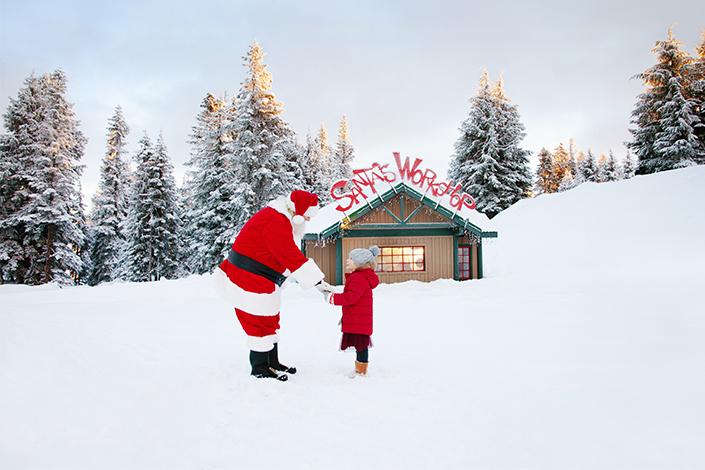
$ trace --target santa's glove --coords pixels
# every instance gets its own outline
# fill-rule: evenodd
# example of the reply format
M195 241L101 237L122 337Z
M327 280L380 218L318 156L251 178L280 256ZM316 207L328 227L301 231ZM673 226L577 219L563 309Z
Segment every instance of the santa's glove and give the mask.
M334 293L328 292L330 293L324 293L324 298L325 302L331 305L335 305L333 299Z
M324 294L328 293L333 292L334 288L330 284L323 280L318 283L315 286L318 291Z

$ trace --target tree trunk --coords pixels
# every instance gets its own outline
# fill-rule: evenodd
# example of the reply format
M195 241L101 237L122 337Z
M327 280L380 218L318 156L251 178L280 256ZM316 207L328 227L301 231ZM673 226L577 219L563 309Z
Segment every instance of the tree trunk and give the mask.
M51 273L52 267L52 261L54 249L54 240L55 228L54 224L49 224L47 230L46 254L46 258L44 270L44 282L48 283L52 281L52 277Z

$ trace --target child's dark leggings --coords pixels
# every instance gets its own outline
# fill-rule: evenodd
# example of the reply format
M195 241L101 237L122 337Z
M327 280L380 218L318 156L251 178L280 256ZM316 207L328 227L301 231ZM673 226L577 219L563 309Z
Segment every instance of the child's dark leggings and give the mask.
M367 363L369 354L368 353L369 350L367 348L360 350L356 350L356 360L359 362L363 363Z

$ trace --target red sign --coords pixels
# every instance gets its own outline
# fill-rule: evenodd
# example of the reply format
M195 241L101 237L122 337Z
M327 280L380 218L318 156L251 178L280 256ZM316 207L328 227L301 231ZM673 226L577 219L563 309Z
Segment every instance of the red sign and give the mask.
M412 164L408 156L402 164L399 152L393 152L396 165L396 172L389 168L389 164L374 163L368 168L353 170L353 177L348 180L339 180L332 185L330 192L333 199L340 202L336 209L342 212L347 211L361 200L365 200L369 197L365 190L369 188L372 194L378 194L377 188L381 183L394 184L400 179L418 188L423 194L431 193L435 198L449 197L449 205L459 211L463 207L474 209L476 205L474 199L468 194L463 192L460 184L455 184L451 181L444 181L439 179L437 173L429 169L422 168L423 159L415 158ZM350 188L345 192L346 187Z

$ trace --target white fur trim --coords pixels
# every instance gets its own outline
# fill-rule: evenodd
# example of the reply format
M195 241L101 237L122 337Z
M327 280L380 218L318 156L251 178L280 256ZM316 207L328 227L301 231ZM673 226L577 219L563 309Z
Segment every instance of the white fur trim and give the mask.
M248 345L250 350L258 352L267 352L273 350L274 344L278 342L279 338L277 334L262 337L248 336Z
M300 225L304 223L305 222L305 218L303 216L299 215L294 215L292 219L293 224L298 225Z
M315 206L311 206L305 211L304 215L310 218L311 218L317 215L319 211L319 206L317 205Z
M294 211L293 207L290 211L289 203L293 205L289 199L283 196L281 196L269 202L266 206L273 208L278 212L284 215L291 221Z
M325 277L323 273L312 259L308 259L305 263L301 265L298 269L292 272L291 275L305 290L315 285Z
M274 316L279 313L281 306L281 289L275 283L275 289L273 293L265 294L248 292L230 280L225 272L221 268L216 268L212 276L216 288L223 299L233 306L250 314L258 316Z

